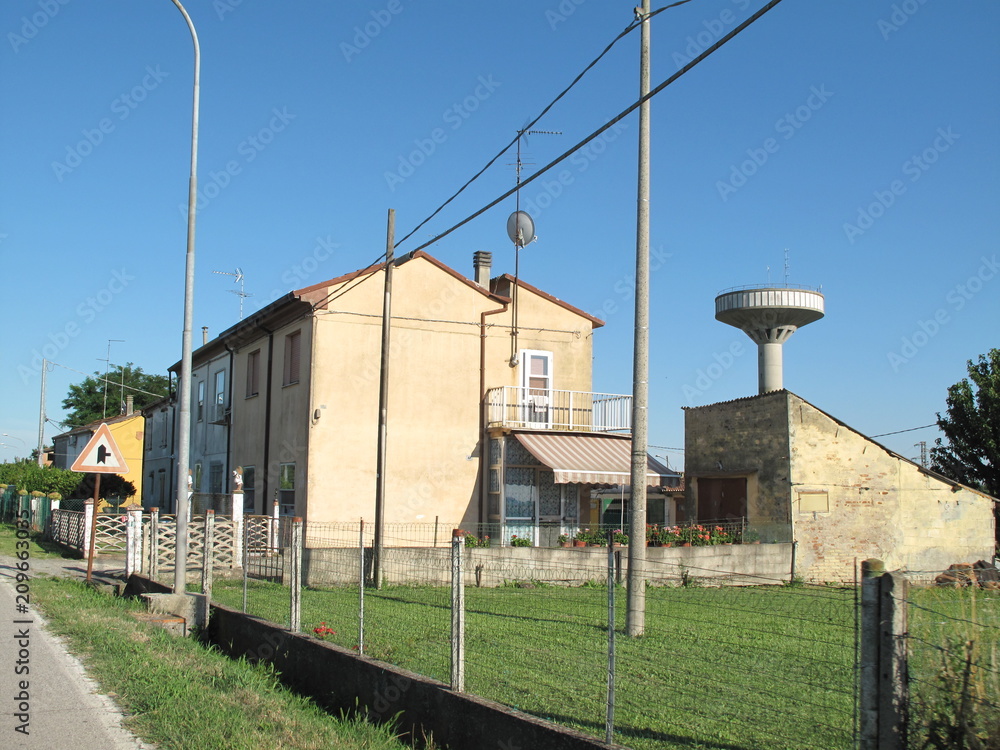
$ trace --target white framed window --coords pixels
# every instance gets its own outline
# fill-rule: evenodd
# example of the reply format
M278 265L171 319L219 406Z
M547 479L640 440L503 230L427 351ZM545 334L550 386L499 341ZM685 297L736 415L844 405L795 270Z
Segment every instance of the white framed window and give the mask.
M553 403L553 353L548 351L526 349L521 351L520 366L522 421L531 426L550 426Z

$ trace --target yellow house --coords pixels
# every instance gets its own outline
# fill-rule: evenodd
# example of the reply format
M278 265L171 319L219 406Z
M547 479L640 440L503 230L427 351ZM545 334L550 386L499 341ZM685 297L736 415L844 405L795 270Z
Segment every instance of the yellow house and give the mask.
M136 490L135 495L122 499L121 504L125 506L138 501L142 494L144 436L144 418L140 412L134 411L125 415L96 421L54 437L54 465L58 468L69 469L88 443L100 424L106 424L128 468L128 472L120 475L126 480L132 483ZM104 501L99 509L103 510L113 506Z
M421 250L397 259L393 267L389 356L385 365L386 403L384 520L388 523L506 523L537 537L545 525L555 534L574 528L590 509L588 485L628 482L630 396L592 394L592 335L604 322L508 274L490 279L490 253L475 253L473 278L468 278ZM374 520L378 462L384 264L291 292L219 335L218 340L232 356L229 464L242 467L247 512L268 512L276 500L282 513L305 517L309 523ZM650 484L658 484L670 471L651 461Z

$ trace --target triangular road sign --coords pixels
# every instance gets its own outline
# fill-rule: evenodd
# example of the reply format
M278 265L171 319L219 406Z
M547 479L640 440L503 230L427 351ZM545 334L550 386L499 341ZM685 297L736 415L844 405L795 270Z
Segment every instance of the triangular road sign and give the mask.
M98 428L77 459L71 466L71 470L76 472L93 473L124 474L130 471L117 445L107 424L102 423Z

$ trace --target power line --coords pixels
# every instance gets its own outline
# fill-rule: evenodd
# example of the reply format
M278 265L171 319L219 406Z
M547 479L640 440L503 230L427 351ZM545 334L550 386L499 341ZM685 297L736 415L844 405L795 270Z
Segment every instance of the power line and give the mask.
M932 424L922 426L911 428L869 436L873 438L886 436L904 433L938 426L937 422Z
M424 249L450 234L492 208L554 167L612 127L651 98L673 83L776 6L783 0L771 0L767 4L680 69L612 119L518 185L507 191L485 206L425 243L417 247L413 252Z
M153 393L128 385L124 385L120 382L116 382L105 379L107 378L96 377L67 366L47 360L49 364L55 365L82 375L88 378L92 378L96 381L118 386L130 390L161 398L166 394Z

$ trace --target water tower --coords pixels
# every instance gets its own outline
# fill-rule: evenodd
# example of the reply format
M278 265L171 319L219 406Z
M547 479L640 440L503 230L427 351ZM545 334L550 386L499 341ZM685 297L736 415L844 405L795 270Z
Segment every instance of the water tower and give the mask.
M782 286L754 285L726 290L716 297L716 319L743 330L758 346L758 370L759 394L782 389L782 345L799 328L824 317L824 297L819 290L797 285L786 284Z

